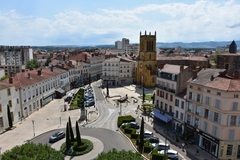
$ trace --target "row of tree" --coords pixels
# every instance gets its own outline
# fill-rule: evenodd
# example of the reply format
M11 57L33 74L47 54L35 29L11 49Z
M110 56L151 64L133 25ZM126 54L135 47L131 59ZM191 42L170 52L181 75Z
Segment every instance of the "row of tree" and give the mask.
M70 117L69 116L69 121L67 122L66 129L66 148L68 151L71 147L71 142L74 142L75 140L74 134L73 131ZM81 137L79 129L78 123L76 120L76 137L77 145L80 146L81 144Z

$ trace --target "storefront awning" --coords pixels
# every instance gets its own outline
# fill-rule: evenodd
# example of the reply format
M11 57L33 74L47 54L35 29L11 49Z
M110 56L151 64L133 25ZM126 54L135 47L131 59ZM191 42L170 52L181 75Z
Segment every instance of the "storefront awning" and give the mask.
M168 122L172 119L171 118L166 116L155 110L151 113L155 116L153 117L155 117L167 123Z
M62 94L65 94L65 90L64 90L61 88L57 89L56 92L58 92Z
M56 92L53 90L48 92L44 94L43 93L43 98L45 98L50 96Z

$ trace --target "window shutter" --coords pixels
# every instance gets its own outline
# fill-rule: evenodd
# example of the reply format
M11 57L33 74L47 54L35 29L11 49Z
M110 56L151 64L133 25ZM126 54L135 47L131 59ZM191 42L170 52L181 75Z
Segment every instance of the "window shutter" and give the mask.
M218 117L218 123L221 124L221 114L219 112Z
M205 109L206 108L202 108L202 117L204 117Z
M201 120L199 118L198 124L198 128L202 127L201 126Z
M195 100L195 96L193 92L192 95L192 100Z
M230 126L231 118L231 116L228 116L228 120L227 125Z
M211 120L211 111L209 109L208 115L208 119Z
M237 126L240 126L240 116L237 116Z

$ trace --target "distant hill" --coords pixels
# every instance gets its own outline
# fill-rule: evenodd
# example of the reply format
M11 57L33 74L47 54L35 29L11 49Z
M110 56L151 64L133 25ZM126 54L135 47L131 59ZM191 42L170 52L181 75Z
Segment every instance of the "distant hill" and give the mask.
M158 42L156 44L158 49L159 48L175 48L179 46L180 46L183 48L189 48L189 49L193 48L210 49L214 49L214 51L217 46L223 46L230 45L232 41L224 41L218 42L214 41L211 41L207 42L190 42L192 43L174 42L170 43ZM88 46L68 45L50 46L30 46L34 49L39 49L54 50L58 50L71 49L75 48L76 49L82 49L99 48L114 48L114 45L111 45L108 44L104 45L96 45ZM240 41L235 41L237 45L238 49L239 51L240 49Z
M157 44L156 44L158 48L174 48L180 46L183 48L199 48L214 49L218 46L223 46L230 45L232 41L226 41L218 42L214 41L210 41L208 42L193 42L189 43L177 42L169 43L157 42ZM237 45L238 49L240 49L240 41L235 41Z

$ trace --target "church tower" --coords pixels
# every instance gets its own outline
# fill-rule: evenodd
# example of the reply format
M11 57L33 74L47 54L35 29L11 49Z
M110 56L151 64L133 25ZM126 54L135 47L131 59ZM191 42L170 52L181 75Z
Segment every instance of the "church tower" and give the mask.
M144 35L141 35L141 31L140 34L140 43L139 54L137 63L136 74L136 83L145 87L155 87L156 81L157 68L156 64L156 31L154 35L151 35L151 31L148 36L146 30Z

